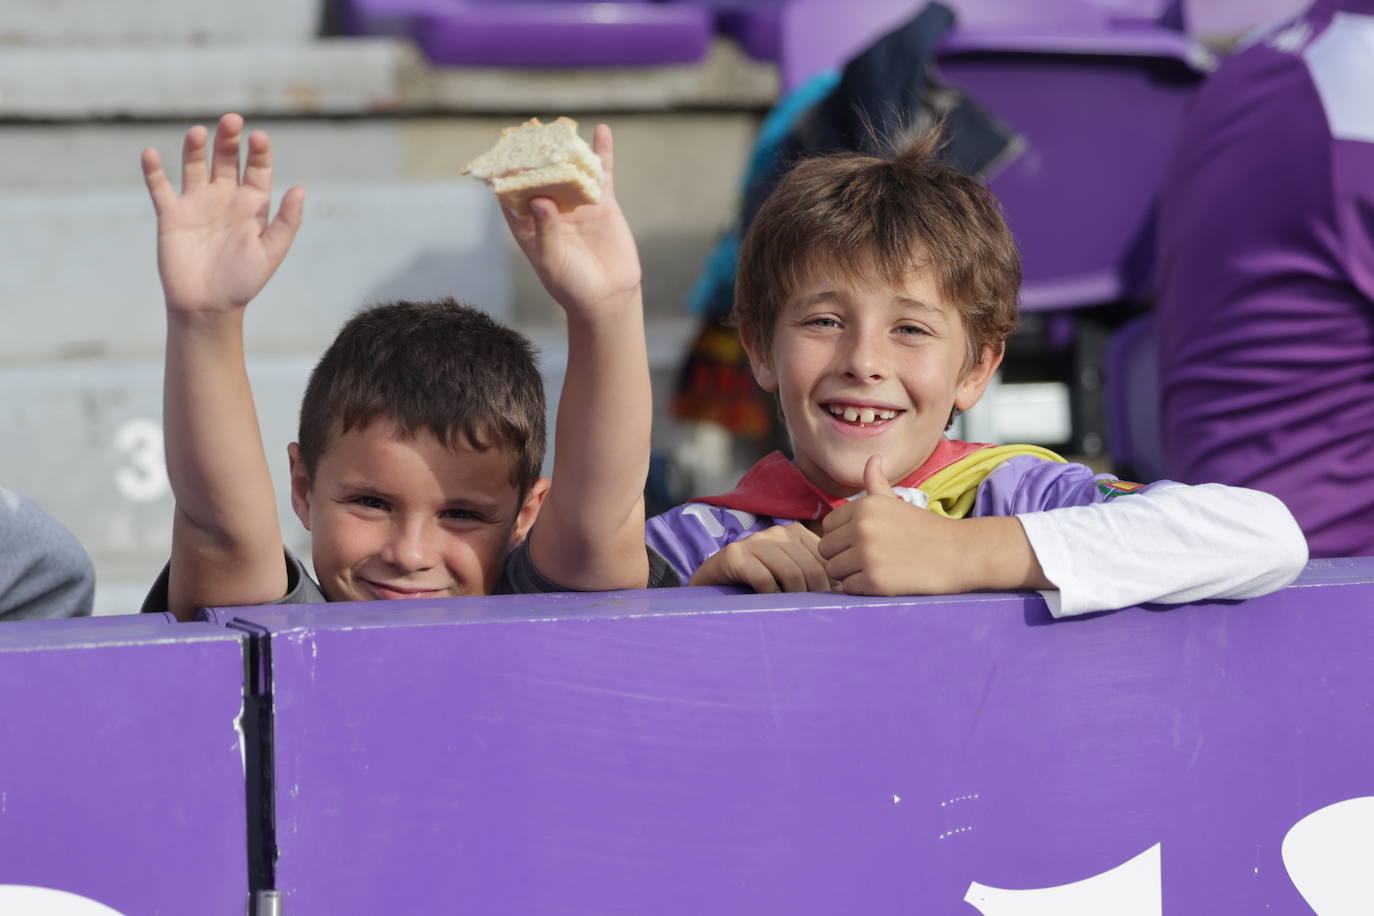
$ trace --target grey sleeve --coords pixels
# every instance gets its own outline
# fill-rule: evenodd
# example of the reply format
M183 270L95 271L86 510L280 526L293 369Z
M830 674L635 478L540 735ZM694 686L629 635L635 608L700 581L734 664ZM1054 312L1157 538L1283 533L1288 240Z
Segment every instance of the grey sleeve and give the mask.
M92 606L95 577L90 559L83 547L70 532L30 500L0 487L0 620L53 618L90 615Z
M522 542L507 556L497 594L540 593L574 591L552 582L538 570L529 554L526 542ZM677 587L681 585L678 574L666 560L652 548L646 546L649 563L648 588Z
M267 603L273 605L283 605L317 603L323 603L327 601L319 586L310 576L299 559L287 549L285 555L288 580L286 594L279 600ZM163 568L144 600L139 613L161 613L168 610L168 600L170 560Z

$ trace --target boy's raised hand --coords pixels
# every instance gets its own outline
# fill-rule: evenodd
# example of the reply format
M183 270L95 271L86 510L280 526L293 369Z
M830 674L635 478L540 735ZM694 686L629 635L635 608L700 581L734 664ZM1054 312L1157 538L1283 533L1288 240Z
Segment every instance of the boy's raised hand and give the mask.
M641 270L633 236L616 200L613 179L613 137L608 125L596 125L592 147L601 160L606 177L600 202L584 205L562 214L552 200L538 197L530 201L530 214L521 217L502 210L513 236L548 291L565 311L589 315L619 305L638 304Z
M799 522L788 525L776 525L729 544L706 560L691 577L688 585L742 584L760 593L814 591L831 591L833 586L817 548L819 537Z
M304 191L296 186L285 193L274 220L270 218L272 159L269 137L259 130L249 136L247 161L240 176L240 149L243 120L237 113L221 116L215 133L213 155L208 152L208 131L202 126L193 127L186 133L182 155L182 190L178 195L164 171L158 152L149 146L141 156L144 177L157 215L159 272L169 309L187 315L233 311L244 307L264 286L283 259L301 223Z
M643 487L648 468L652 403L644 327L640 266L632 234L617 203L613 185L611 130L598 124L592 145L606 172L602 200L561 214L551 199L532 199L528 216L505 215L513 235L545 287L567 314L568 359L555 432L556 459L550 491L529 536L530 557L545 576L565 587L586 590L644 587L649 564L644 545Z

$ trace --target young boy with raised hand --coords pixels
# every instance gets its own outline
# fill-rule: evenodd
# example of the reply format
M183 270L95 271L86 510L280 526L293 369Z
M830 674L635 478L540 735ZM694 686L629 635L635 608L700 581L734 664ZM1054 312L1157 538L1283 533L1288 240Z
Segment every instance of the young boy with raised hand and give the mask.
M839 589L857 595L932 594L995 589L1043 589L1056 617L1153 602L1255 597L1288 584L1306 561L1306 543L1286 506L1266 493L1217 485L1185 486L1165 480L1146 486L1116 480L1034 446L998 446L957 441L944 436L956 414L975 405L1001 362L1006 338L1016 326L1020 257L995 201L979 183L933 159L938 137L930 133L891 159L842 153L803 161L784 177L752 222L740 254L733 315L759 385L776 394L792 440L793 460L775 452L751 468L733 492L696 501L649 520L647 540L691 584L742 583L758 591Z
M181 194L173 188L154 149L144 150L141 164L158 219L158 263L168 320L164 408L168 473L176 500L171 559L143 610L169 609L185 620L200 606L438 597L510 591L589 590L642 587L652 571L644 545L642 489L647 471L651 407L637 252L613 193L611 130L598 126L594 146L607 174L602 200L561 214L549 199L536 199L525 217L506 216L517 242L568 319L569 357L557 428L557 458L552 483L540 477L545 435L543 386L528 341L481 313L453 302L394 303L365 310L348 322L315 368L302 404L299 442L290 446L293 509L310 532L318 586L284 548L244 359L243 311L280 265L302 221L304 193L292 187L270 217L272 153L267 134L254 131L240 172L241 117L228 113L218 123L211 154L206 128L195 126L184 137ZM660 560L652 578L673 577Z

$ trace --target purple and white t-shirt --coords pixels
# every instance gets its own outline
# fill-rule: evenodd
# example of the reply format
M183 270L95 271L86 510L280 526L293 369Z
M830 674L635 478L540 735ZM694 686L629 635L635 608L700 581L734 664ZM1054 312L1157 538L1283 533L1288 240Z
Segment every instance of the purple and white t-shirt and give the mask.
M1144 486L1125 482L1082 465L1021 453L997 464L979 481L969 517L1014 516L1020 520L1046 576L1059 590L1044 593L1056 617L1152 602L1178 603L1215 598L1246 598L1268 593L1291 582L1307 559L1306 544L1287 507L1269 494L1218 485L1187 486L1166 480ZM704 561L726 545L777 524L792 524L793 519L694 501L650 519L645 527L648 544L671 564L685 583ZM924 508L930 495L919 486L893 488L905 501ZM793 464L794 487L809 486Z

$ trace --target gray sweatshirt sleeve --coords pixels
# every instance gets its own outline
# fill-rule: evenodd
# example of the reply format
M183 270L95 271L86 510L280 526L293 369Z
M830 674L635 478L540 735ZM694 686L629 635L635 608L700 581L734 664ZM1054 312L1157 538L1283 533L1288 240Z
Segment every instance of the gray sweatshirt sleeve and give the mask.
M90 615L92 606L95 576L91 562L85 550L70 532L30 500L0 487L0 621Z

